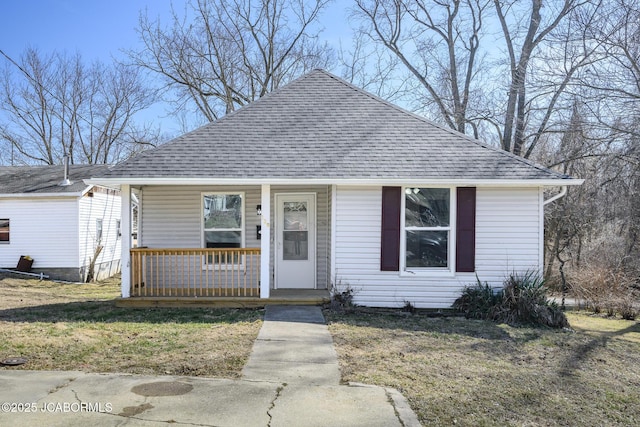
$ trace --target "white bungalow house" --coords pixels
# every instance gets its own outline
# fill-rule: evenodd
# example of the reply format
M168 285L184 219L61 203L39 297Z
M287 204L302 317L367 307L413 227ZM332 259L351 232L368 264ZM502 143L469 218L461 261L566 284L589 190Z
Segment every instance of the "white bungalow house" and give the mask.
M479 279L499 286L508 272L543 268L544 187L563 187L581 182L485 144L399 108L324 71L316 70L223 118L121 164L89 182L122 189L123 236L129 236L130 191L135 190L140 198L138 248L132 249L129 239L123 241L123 299L152 299L157 302L180 299L253 298L270 301L292 290L314 292L352 288L356 305L397 307L409 302L419 308L448 308L464 286Z
M100 186L86 184L83 180L106 171L108 166L98 165L71 165L66 176L69 181L65 182L65 168L61 166L34 166L0 167L0 269L16 269L21 256L30 257L33 261L31 272L45 274L51 278L76 282L86 280L88 275L93 274L94 278L101 279L117 273L120 269L121 244L120 227L121 201L119 191Z

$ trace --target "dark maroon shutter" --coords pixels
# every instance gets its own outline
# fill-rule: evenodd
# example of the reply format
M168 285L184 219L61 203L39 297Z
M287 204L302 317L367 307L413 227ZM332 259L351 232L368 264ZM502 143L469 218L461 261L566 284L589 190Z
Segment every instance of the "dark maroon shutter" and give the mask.
M400 222L401 198L402 194L401 187L382 187L382 219L381 242L381 271L399 271L400 243Z
M476 206L476 187L457 187L457 209L456 232L456 272L475 272L475 228Z

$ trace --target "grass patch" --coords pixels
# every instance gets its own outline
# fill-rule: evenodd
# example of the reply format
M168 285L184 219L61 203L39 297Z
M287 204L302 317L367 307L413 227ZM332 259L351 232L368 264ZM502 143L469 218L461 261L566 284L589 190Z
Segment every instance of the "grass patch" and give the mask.
M47 281L18 279L5 275L0 277L0 359L19 356L29 358L28 363L20 367L0 369L57 370L78 370L88 372L118 372L142 374L166 374L237 378L247 360L261 325L262 311L256 310L188 308L180 309L160 308L142 309L114 307L114 298L119 297L119 281L114 279L96 284L64 284Z
M526 426L543 425L548 426L637 425L640 418L640 348L636 340L640 331L637 322L621 321L602 327L602 319L575 313L567 314L576 331L523 327L513 327L482 320L469 320L455 317L431 318L420 314L409 316L384 311L374 312L334 313L326 311L325 315L339 355L343 380L395 387L403 393L424 425L435 426Z

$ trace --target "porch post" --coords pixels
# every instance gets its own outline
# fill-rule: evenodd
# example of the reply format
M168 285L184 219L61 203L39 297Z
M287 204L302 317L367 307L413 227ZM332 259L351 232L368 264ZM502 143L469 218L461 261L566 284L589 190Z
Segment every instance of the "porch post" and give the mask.
M270 198L271 196L269 184L263 184L261 187L261 210L262 214L261 223L261 244L260 289L260 298L269 298L270 292L270 239L271 219Z
M130 298L130 281L131 277L130 270L131 229L131 190L130 185L121 185L121 268L121 290L122 298Z
M337 185L333 184L331 187L331 198L330 227L330 241L329 245L330 251L330 275L328 285L331 294L337 285L336 268L336 250L335 245L337 233L336 227L337 209Z

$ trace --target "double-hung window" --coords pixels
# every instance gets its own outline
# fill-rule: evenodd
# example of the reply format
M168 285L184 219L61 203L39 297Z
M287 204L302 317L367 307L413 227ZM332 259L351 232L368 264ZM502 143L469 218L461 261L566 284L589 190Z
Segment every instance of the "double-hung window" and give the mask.
M244 246L244 195L241 193L213 193L209 194L203 194L203 246L206 248L240 248ZM221 260L216 256L208 261L214 263L225 262L225 260ZM233 262L237 263L239 259L234 259Z
M451 262L450 258L451 250L452 231L451 222L451 188L415 188L409 187L404 189L404 216L403 220L404 234L404 270L426 269L449 270Z

